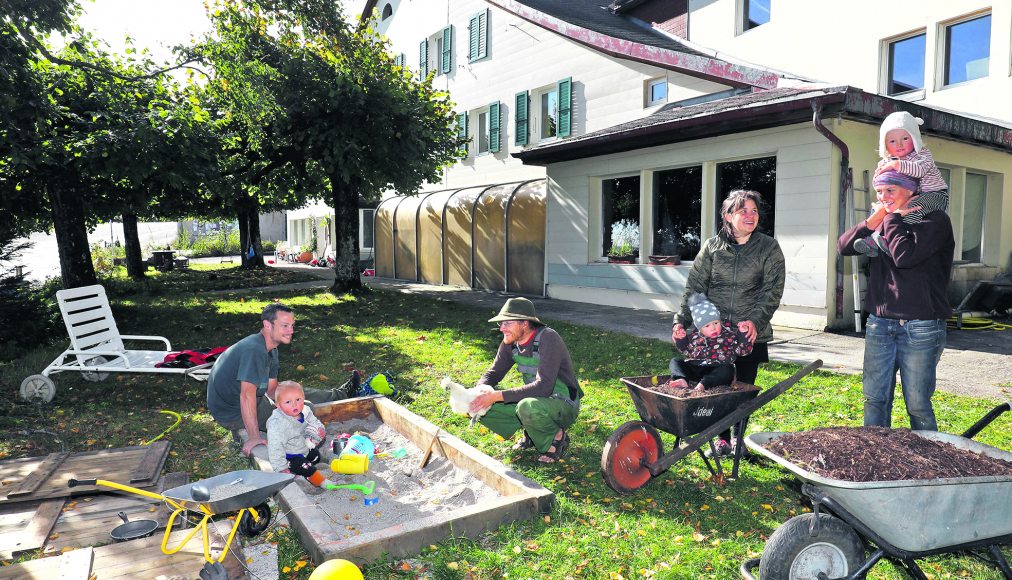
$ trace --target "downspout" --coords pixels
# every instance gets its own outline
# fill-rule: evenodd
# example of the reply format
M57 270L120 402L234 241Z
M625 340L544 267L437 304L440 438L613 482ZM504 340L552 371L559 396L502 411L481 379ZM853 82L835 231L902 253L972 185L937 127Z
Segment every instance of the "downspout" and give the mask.
M812 102L814 128L840 150L841 158L840 164L838 222L837 235L841 235L846 230L846 213L848 193L852 184L852 174L849 165L849 148L844 142L822 125L821 120L822 103L817 99ZM835 319L843 318L844 276L844 265L843 256L838 253L835 260ZM860 325L860 308L856 308L857 312L856 316L858 325ZM860 292L854 299L860 300Z

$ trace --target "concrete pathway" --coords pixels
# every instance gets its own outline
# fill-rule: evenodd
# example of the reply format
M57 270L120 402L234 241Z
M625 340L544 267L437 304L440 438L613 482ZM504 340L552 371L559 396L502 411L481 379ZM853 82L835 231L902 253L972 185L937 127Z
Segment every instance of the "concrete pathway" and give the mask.
M1012 399L1012 330L949 330L945 351L938 366L937 387L941 390L976 397L1003 401ZM606 306L552 299L533 298L539 317L550 320L559 320L578 325L626 333L634 336L670 342L671 312L665 312ZM774 326L774 338L769 347L771 360L805 364L821 358L825 370L848 374L862 374L864 341L862 336L806 330ZM503 292L472 291L463 287L429 285L382 278L363 278L364 283L371 287L446 299L484 309L492 318L510 295ZM326 288L333 282L332 269L280 263L274 267L300 270L318 275L321 280L271 287L275 290L289 289Z

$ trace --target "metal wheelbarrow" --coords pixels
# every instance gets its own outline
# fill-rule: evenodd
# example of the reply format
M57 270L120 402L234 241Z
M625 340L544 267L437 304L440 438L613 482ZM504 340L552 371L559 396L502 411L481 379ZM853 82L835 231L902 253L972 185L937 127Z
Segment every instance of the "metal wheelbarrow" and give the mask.
M933 555L967 553L999 569L1005 579L1012 580L1012 569L1000 549L1000 545L1012 543L1012 475L912 480L857 482L828 478L806 470L764 447L785 433L754 433L747 438L746 445L755 452L779 464L803 481L802 492L812 500L814 512L796 516L785 522L770 537L760 557L742 563L740 571L744 579L755 580L752 571L758 568L761 579L794 580L808 579L835 580L862 578L882 558L890 559L915 579L928 580L915 560ZM1012 453L974 441L972 437L1003 413L1012 409L1012 402L997 406L961 435L924 431L913 431L920 437L951 444L959 448L1011 462ZM871 555L867 555L866 546L874 546Z
M295 475L254 470L238 470L215 476L170 489L159 494L110 481L98 479L79 480L70 478L67 486L98 485L163 501L175 509L168 519L161 546L162 553L169 555L175 554L185 546L198 531L202 531L205 561L210 562L223 562L237 530L250 537L263 532L270 523L271 513L268 499L294 480ZM222 552L216 561L210 554L210 540L208 528L212 516L238 511ZM201 521L172 549L167 545L178 516L188 510L203 514ZM237 493L229 494L230 488Z
M665 377L639 377L622 379L642 420L624 423L606 440L601 459L601 472L606 484L619 493L630 494L642 487L653 478L669 469L674 463L696 451L719 482L724 480L722 465L712 443L715 436L737 424L737 444L733 458L731 477L736 479L743 450L742 436L749 416L822 365L822 360L816 360L783 381L761 393L757 387L743 383L736 383L737 389L727 393L682 399L646 388ZM674 448L667 454L663 454L663 446L658 429L676 436ZM709 444L715 464L710 463L701 448Z

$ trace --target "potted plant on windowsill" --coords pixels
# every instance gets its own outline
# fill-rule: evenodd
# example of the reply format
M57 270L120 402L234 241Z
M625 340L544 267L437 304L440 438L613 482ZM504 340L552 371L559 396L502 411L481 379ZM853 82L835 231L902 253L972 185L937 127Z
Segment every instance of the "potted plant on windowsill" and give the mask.
M667 228L663 228L658 230L656 238L657 244L654 249L656 253L649 256L649 263L652 265L680 265L680 261L681 245L677 234L674 230Z
M632 264L636 263L640 244L639 228L638 223L631 220L620 220L612 224L611 247L608 253L608 261L611 263Z

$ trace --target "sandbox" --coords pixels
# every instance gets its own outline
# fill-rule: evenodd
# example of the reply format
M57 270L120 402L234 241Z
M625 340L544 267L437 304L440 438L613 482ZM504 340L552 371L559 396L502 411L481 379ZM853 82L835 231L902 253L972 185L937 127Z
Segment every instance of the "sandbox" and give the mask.
M505 523L531 518L548 512L555 497L550 491L444 431L438 431L438 439L424 468L418 465L437 432L437 426L384 397L372 396L314 406L314 413L328 428L328 443L335 433L359 431L375 439L378 451L404 448L404 457L373 458L366 474L350 475L331 474L329 446L318 469L339 484L376 482L375 492L366 496L361 491L347 489L322 491L301 480L286 487L277 494L278 503L315 563L339 557L361 563L385 556L406 557L418 554L422 548L453 536L474 538ZM265 446L254 448L254 460L260 469L271 471ZM366 506L366 500L377 500Z

